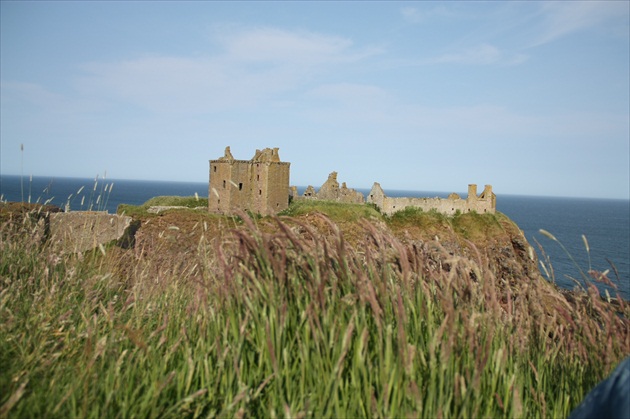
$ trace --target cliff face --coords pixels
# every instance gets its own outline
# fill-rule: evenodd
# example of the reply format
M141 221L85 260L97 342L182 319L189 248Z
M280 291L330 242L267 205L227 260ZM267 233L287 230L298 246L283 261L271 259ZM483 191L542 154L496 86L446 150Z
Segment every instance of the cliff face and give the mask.
M425 263L418 269L449 271L454 259L468 260L492 272L501 287L514 287L525 282L542 280L538 266L536 254L517 225L503 214L465 214L458 217L445 217L431 212L400 220L376 218L349 219L338 217L331 219L317 211L280 219L296 236L306 240L323 240L333 243L340 234L346 245L359 252L367 246L383 247L371 238L375 232L397 242L396 246L419 252L425 256ZM199 211L175 210L152 215L138 221L139 227L134 237L133 264L143 263L158 276L165 272L175 270L189 271L200 264L199 256L203 256L203 263L210 266L216 263L217 252L224 251L234 240L234 230L246 228L244 224L231 218L207 214ZM256 227L266 234L275 234L279 231L278 220L270 218L255 219Z
M391 217L384 217L368 205L316 204L296 211L289 217L269 217L250 219L243 213L242 219L209 213L205 210L185 209L169 209L157 214L139 211L133 213L132 219L124 220L124 236L113 242L112 237L98 255L103 266L117 281L151 287L157 284L168 286L176 277L194 288L195 284L222 284L227 273L240 268L243 258L258 257L243 250L262 246L258 251L271 255L283 265L314 256L313 249L329 249L330 254L347 254L353 275L359 280L374 273L395 271L395 276L410 284L434 284L448 287L452 280L464 281L464 293L487 294L508 317L515 304L524 305L529 318L556 318L558 314L588 310L589 301L585 293L563 292L540 275L536 254L517 225L503 214L483 214L469 213L448 217L435 212L407 212ZM3 234L15 230L15 234L28 234L35 246L47 245L53 253L84 252L76 246L87 241L94 247L91 237L97 238L102 236L93 232L94 223L68 223L61 229L66 232L64 246L59 246L50 230L52 212L0 206L0 218ZM118 236L123 228L113 223L103 223ZM619 301L617 309L629 316L628 305ZM340 265L325 255L319 262ZM591 297L600 299L594 290Z
M296 236L306 240L322 240L333 243L341 236L345 244L360 254L367 247L396 247L423 255L425 261L416 268L422 271L450 271L454 260L467 260L493 273L500 287L517 288L525 282L541 280L536 254L517 225L503 214L465 214L453 217L447 217L434 213L417 213L401 217L384 218L374 215L355 217L327 215L312 211L280 219ZM152 272L157 279L166 272L187 271L200 271L201 266L211 267L217 264L217 253L226 250L235 240L234 230L248 228L245 224L233 218L210 214L204 211L177 209L132 218L104 214L60 213L55 207L37 211L31 208L4 206L0 209L5 222L19 213L38 214L37 224L41 224L41 238L63 249L71 248L79 252L96 247L95 243L106 243L120 238L125 231L128 237L116 247L109 249L108 253L118 258L115 263L122 272L140 268ZM276 234L279 230L278 219L268 217L255 220L256 227L266 234ZM397 243L374 243L374 233Z
M516 224L503 214L489 215L466 214L459 217L437 220L425 220L423 224L411 222L391 225L392 233L404 243L419 244L425 247L438 247L444 249L449 255L467 258L488 269L501 281L513 285L517 281L541 279L536 253Z

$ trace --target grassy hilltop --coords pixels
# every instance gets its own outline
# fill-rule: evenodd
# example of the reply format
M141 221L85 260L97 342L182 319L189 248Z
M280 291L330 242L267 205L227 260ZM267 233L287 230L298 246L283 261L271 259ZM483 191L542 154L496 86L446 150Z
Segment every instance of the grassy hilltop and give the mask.
M295 202L280 217L218 216L196 208L206 205L201 199L157 198L140 207L122 206L118 210L134 217L132 233L121 242L79 254L60 254L32 233L44 215L37 208L21 211L0 210L0 417L276 417L511 417L566 416L590 389L630 353L629 308L623 301L614 306L601 299L595 286L569 299L539 274L535 254L516 225L502 214L459 214L450 218L434 212L405 211L387 218L371 206L307 201ZM191 207L149 214L148 207L163 205Z

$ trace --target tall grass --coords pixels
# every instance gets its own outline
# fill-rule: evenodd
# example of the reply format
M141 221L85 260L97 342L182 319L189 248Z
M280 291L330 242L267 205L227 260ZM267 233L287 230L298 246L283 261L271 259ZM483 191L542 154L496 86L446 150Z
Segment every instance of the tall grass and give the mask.
M591 290L571 305L548 282L524 280L518 287L502 289L481 256L471 259L449 255L437 242L405 246L383 227L361 221L365 239L358 247L349 246L334 221L314 213L332 234L325 235L294 218L275 219L275 230L262 229L244 213L228 239L214 240L203 233L193 258L155 276L150 257L116 248L79 255L57 254L30 234L36 222L29 218L4 224L0 236L0 415L16 417L205 417L209 416L264 417L510 417L566 416L588 391L630 352L627 305L614 309Z
M63 210L68 211L73 210L72 206L75 205L74 201L80 198L79 205L79 210L94 211L102 211L106 210L108 201L114 185L114 182L107 183L106 178L106 171L102 178L98 175L94 179L93 187L84 194L81 193L85 190L84 186L80 187L75 194L68 196Z

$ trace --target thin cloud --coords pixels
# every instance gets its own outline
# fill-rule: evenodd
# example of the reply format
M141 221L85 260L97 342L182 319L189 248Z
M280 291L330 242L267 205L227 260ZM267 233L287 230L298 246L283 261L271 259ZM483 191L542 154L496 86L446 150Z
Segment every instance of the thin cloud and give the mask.
M422 10L415 7L404 7L400 9L401 15L406 22L414 24L421 23L434 18L439 17L451 17L455 16L454 12L442 6L438 6L430 9Z
M405 7L400 10L401 14L405 20L411 23L417 23L421 22L425 19L425 15L418 10L417 8L411 7Z
M16 104L22 102L41 110L45 110L48 114L69 114L73 115L82 113L86 113L103 110L102 104L95 100L83 98L79 100L71 98L66 94L52 91L37 83L9 81L1 81L0 86L2 103L9 109Z
M236 34L223 39L227 55L232 59L244 62L269 62L298 64L302 66L325 63L355 61L375 52L367 51L358 52L352 50L353 42L346 38L330 36L307 32L301 32L297 33L273 28L260 28Z
M102 95L114 99L119 98L157 112L185 112L200 113L243 106L250 106L276 95L291 91L317 75L333 69L338 65L358 62L381 51L376 48L356 48L350 39L303 32L293 32L271 28L258 28L221 34L216 39L221 48L219 53L197 57L145 56L125 61L109 63L89 63L82 66L87 75L78 81L79 88L85 93Z
M406 102L398 98L389 91L378 86L348 83L323 85L309 92L309 98L324 99L324 103L315 104L309 111L308 117L322 124L341 124L351 121L358 126L366 127L370 131L376 132L377 128L383 124L391 130L390 135L396 136L396 131L402 138L409 133L430 133L432 137L439 133L447 133L453 138L459 138L466 143L471 133L503 138L510 135L515 130L521 132L530 132L543 123L537 118L516 113L501 105L484 104L468 106L454 106L440 107L421 105Z
M87 63L82 68L88 74L78 80L77 87L83 94L101 97L114 101L121 100L155 111L172 111L189 112L210 110L220 105L219 100L228 107L241 102L241 92L232 84L234 79L240 81L242 86L247 82L235 75L229 76L226 67L216 60L201 58L194 59L182 57L144 56L132 60L110 63Z
M387 90L378 86L372 85L352 83L337 83L335 84L325 84L317 87L306 93L309 99L314 99L313 105L308 113L310 119L326 124L331 121L342 124L353 123L358 123L365 126L376 123L382 123L386 122L395 123L397 119L395 110L398 106L396 98Z
M529 58L524 54L508 54L503 52L498 48L493 45L487 44L480 44L469 48L459 52L445 54L428 60L428 63L432 64L451 63L456 64L479 65L501 64L508 65L514 65L522 63Z
M552 42L560 38L576 32L603 25L620 18L624 18L623 23L627 29L628 23L629 3L624 1L595 1L573 2L558 2L547 2L541 7L542 20L538 30L539 32L530 46L537 46ZM627 37L627 31L626 29L625 34Z
M339 83L337 84L330 84L322 85L309 92L308 94L316 97L332 99L342 102L358 102L362 103L369 102L387 102L392 100L391 95L384 89L379 86L350 83Z

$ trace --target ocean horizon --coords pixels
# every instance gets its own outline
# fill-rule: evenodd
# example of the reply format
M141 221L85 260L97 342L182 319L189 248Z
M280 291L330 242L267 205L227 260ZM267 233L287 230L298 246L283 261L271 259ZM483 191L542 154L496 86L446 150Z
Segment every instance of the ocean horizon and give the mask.
M17 197L21 201L21 184L23 180L25 202L41 203L50 198L59 206L59 202L66 200L71 194L76 197L79 188L84 192L95 188L100 192L105 185L115 185L119 187L137 186L141 184L152 185L160 185L160 190L172 190L193 191L198 193L200 197L207 197L208 189L208 182L135 179L111 179L99 176L92 178L71 177L63 176L24 175L2 174L0 178L0 199L4 201L13 201L6 196ZM412 197L445 198L452 193L457 193L464 199L467 195L467 190L457 191L441 191L421 189L409 189L383 188L387 196L394 197ZM501 193L501 196L588 200L619 201L628 203L630 208L630 198L575 196L536 195L512 193ZM372 187L353 188L367 196ZM297 186L299 193L303 193L307 186ZM75 186L76 190L72 193L70 186ZM319 186L312 185L318 190ZM123 203L137 205L129 202ZM179 196L187 196L183 194Z
M572 289L579 283L583 283L582 277L591 269L601 271L610 270L609 278L617 281L620 295L626 300L630 299L630 200L620 199L535 196L502 194L494 190L497 197L497 210L512 219L521 229L541 260L543 251L550 259L555 275L555 281L561 288ZM102 210L115 214L119 204L139 205L156 196L192 196L196 194L201 198L208 198L208 182L193 182L51 177L39 176L0 175L0 200L5 201L49 203L68 210ZM452 191L446 192L385 189L386 196L395 197L447 197ZM557 238L559 244L539 232L542 228ZM604 285L599 285L601 291L608 290L614 297L614 290ZM355 188L366 196L370 188ZM588 253L582 236L587 238L589 249ZM463 198L467 195L466 191L458 192ZM304 192L305 187L297 187L300 193Z

